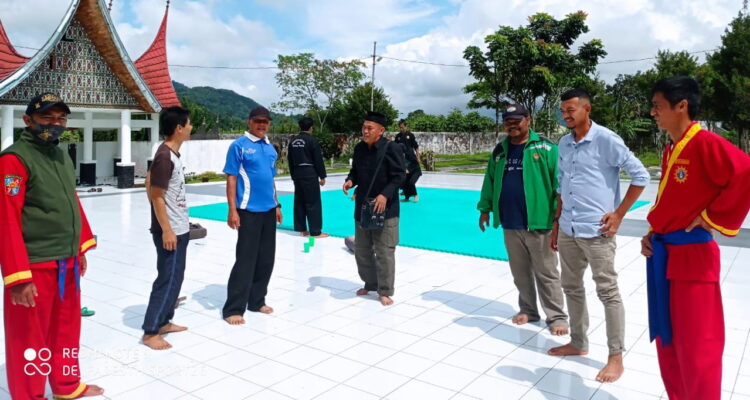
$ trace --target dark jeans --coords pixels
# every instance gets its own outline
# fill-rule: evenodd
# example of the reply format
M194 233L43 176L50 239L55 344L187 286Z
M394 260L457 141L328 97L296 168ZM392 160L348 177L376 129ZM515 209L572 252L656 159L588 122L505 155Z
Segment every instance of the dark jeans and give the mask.
M298 232L308 231L311 235L315 236L320 235L322 228L322 207L319 181L317 177L307 177L303 178L294 178L295 189L294 196L294 230Z
M227 299L222 312L224 319L230 316L243 315L245 310L258 311L265 303L265 299L274 264L276 239L276 208L264 212L251 212L239 209L240 223L236 248L236 261L232 269L227 286Z
M186 252L189 241L189 233L178 235L176 249L171 251L164 250L161 232L152 234L157 253L157 265L158 275L153 284L148 306L144 319L143 328L145 334L155 334L174 317L175 304L179 295L183 281L186 262Z

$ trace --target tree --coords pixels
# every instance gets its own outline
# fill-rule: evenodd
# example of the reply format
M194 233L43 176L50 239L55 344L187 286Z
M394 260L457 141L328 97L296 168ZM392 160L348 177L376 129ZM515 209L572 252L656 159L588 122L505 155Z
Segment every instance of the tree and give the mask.
M363 118L370 109L371 90L372 84L368 82L355 88L350 92L346 94L342 101L336 104L331 113L331 130L346 133L357 133L361 132ZM390 98L386 94L382 88L376 87L373 93L374 105L374 110L384 114L387 119L387 128L396 121L399 113L390 102Z
M276 81L282 91L281 100L273 106L283 111L298 110L304 110L318 121L318 129L324 129L331 108L364 79L365 75L362 71L364 64L358 60L349 61L317 60L312 53L299 53L301 54L287 56L279 55L276 61L279 71L276 75Z
M706 99L709 106L716 116L737 131L739 146L745 153L750 153L750 51L750 16L747 11L747 2L738 15L729 25L722 37L722 45L715 53L708 55L707 60L712 72L707 73L712 83L712 95Z
M565 19L557 20L547 13L539 13L529 17L529 24L525 27L514 28L507 26L500 27L498 31L484 38L488 50L483 53L477 46L469 46L463 56L470 62L470 75L478 81L465 87L465 91L475 94L468 106L472 108L481 106L495 110L497 121L502 106L509 101L521 104L532 112L536 110L537 101L541 98L546 118L534 118L534 127L543 131L552 129L556 123L553 110L557 105L561 93L595 71L598 60L606 55L601 41L595 38L581 45L575 54L570 48L580 35L589 31L585 21L587 14L581 11L567 15Z

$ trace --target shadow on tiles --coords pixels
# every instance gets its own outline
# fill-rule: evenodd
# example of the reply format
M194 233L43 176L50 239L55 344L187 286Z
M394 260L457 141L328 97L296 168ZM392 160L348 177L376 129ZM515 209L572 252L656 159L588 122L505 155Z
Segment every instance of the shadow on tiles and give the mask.
M492 317L497 317L506 319L512 317L516 312L514 308L506 303L482 298L457 292L442 290L433 290L428 292L423 293L422 298L428 301L437 301L441 302L447 306L467 315L474 315Z
M513 307L505 303L493 300L489 300L456 292L440 290L435 290L423 294L423 299L428 300L440 301L447 306L466 314L466 317L455 319L454 323L462 326L482 329L487 336L518 346L533 340L535 341L534 345L527 348L547 356L547 350L561 344L544 336L540 333L534 335L522 343L508 340L504 333L496 329L499 321L494 318L508 319L517 313ZM565 359L598 369L604 368L605 363L583 356L581 357L565 357ZM544 322L538 321L527 325L546 329Z
M501 366L496 369L497 373L514 382L526 382L533 386L532 390L534 390L546 398L552 400L558 400L561 396L567 398L578 398L585 393L585 398L589 398L596 393L601 392L609 397L613 397L603 389L596 387L588 386L581 376L572 372L564 372L570 378L565 384L555 389L555 393L550 393L543 390L536 386L545 376L550 370L547 368L538 368L534 370L516 366ZM590 382L598 385L598 383Z
M194 298L205 310L221 310L223 307L226 300L227 292L227 286L218 284L210 284L192 294Z
M307 289L308 292L312 292L319 288L329 291L332 298L341 300L355 298L356 296L356 290L362 286L350 281L337 278L316 276L308 278L309 286Z
M127 306L127 307L121 311L123 316L123 324L128 327L139 330L142 329L142 326L147 308L147 304L140 304L136 305ZM134 314L140 316L137 318L133 317Z

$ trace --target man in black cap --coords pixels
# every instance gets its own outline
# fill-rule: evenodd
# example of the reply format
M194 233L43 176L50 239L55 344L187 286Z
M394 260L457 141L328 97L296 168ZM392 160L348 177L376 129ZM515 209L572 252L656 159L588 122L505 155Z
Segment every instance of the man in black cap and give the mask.
M244 315L245 310L270 314L274 310L264 302L275 261L276 225L282 222L281 206L276 195L275 183L277 152L267 137L271 119L270 113L266 108L259 106L251 110L247 121L248 131L230 145L225 166L223 171L227 176L227 196L229 207L228 224L230 228L238 230L238 238L236 248L236 260L229 278L227 290L227 300L223 308L223 317L231 325L245 324Z
M12 399L44 399L47 376L55 398L75 398L102 395L103 391L99 386L83 384L78 357L80 346L81 314L80 278L87 270L86 252L97 245L76 193L75 174L71 158L58 147L60 135L65 131L70 109L56 94L46 93L33 97L23 117L26 127L19 140L0 154L0 175L4 187L0 194L0 230L3 238L0 244L0 261L4 286L5 352L8 389Z
M322 231L322 208L320 188L325 185L326 172L321 149L317 139L312 135L313 127L313 120L307 116L298 121L301 132L291 140L288 146L288 163L291 176L295 186L294 201L294 230L300 233L304 236L311 235L317 238L322 238L330 236Z
M364 288L357 291L357 295L365 295L372 291L377 291L381 303L386 306L393 303L391 297L394 293L395 271L395 249L399 240L399 211L398 190L405 178L403 153L399 146L392 143L383 137L387 120L383 114L376 112L368 112L362 127L362 141L355 146L352 167L343 186L344 193L348 195L348 190L356 186L355 197L355 256L360 277L364 282ZM385 213L385 220L383 229L369 230L363 229L361 222L361 212L364 201L374 200L376 213Z
M518 301L520 310L511 320L518 325L537 321L541 318L537 304L537 293L546 318L546 323L552 335L563 335L568 333L567 316L563 310L564 302L556 255L549 246L550 236L556 204L558 150L555 144L530 129L530 114L522 105L512 104L502 113L504 128L509 135L496 146L489 160L478 206L480 212L479 227L483 232L490 221L489 213L493 213L493 227L502 226L511 271L515 285L519 293Z

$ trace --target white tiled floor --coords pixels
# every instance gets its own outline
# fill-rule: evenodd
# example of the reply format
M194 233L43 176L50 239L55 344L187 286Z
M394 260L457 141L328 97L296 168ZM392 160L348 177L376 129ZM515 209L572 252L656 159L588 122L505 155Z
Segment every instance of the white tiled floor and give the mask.
M176 312L175 322L189 326L190 331L167 336L175 348L162 352L150 351L139 343L141 324L155 270L155 251L148 231L148 206L142 191L120 195L89 197L81 199L99 239L99 248L89 254L89 274L83 279L83 303L98 314L83 321L81 363L85 381L105 386L106 398L119 399L392 399L596 399L665 399L652 343L648 343L644 261L639 255L638 237L618 237L617 265L620 287L627 312L625 375L617 383L602 385L593 380L607 353L602 307L594 293L589 274L586 278L591 324L589 357L550 358L545 350L568 339L551 337L541 325L513 326L508 319L515 313L517 297L507 263L400 247L397 251L396 305L382 308L374 296L358 297L353 293L360 284L353 256L346 251L340 238L320 239L310 254L301 252L304 240L287 232L278 232L276 265L267 300L277 311L272 315L247 314L247 326L229 326L219 317L234 256L235 233L218 221L199 221L208 228L208 239L190 242L183 294L189 298ZM724 371L724 399L750 399L750 249L722 248L723 284L727 331ZM423 179L424 185L475 188L482 183L475 177L427 174ZM190 195L191 206L222 201L220 196ZM0 399L8 399L5 379L0 380ZM330 177L328 189L339 188L341 177ZM292 190L291 181L279 180L279 190ZM649 188L645 200L655 193Z

